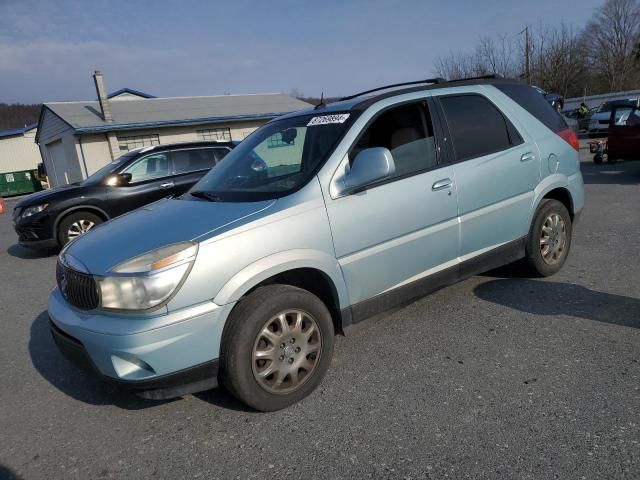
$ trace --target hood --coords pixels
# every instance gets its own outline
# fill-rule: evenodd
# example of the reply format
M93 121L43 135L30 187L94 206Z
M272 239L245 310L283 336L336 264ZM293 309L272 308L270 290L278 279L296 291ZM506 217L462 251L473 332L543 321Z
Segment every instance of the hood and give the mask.
M56 200L61 193L75 195L78 190L82 188L80 184L71 184L67 185L58 186L52 189L36 192L29 195L17 202L15 207L18 208L24 208L22 207L37 205L48 202L48 200L56 198Z
M271 207L277 200L235 203L165 199L134 211L100 225L71 243L66 251L85 266L91 274L103 275L118 264L154 249L182 241L190 241L207 234L214 235L254 219L256 214Z

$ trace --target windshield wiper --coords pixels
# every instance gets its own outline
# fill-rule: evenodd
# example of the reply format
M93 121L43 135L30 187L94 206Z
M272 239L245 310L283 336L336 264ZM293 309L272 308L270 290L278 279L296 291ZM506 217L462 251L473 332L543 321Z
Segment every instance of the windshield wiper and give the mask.
M220 202L222 201L222 197L213 193L205 191L194 191L188 193L193 196L198 198L202 198L212 202Z

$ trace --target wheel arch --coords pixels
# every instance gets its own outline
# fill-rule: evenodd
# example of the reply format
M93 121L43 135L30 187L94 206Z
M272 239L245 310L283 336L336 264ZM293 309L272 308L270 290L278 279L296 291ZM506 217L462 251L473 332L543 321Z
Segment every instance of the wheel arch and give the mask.
M65 218L74 213L80 211L85 211L96 214L100 217L105 221L109 221L110 217L104 210L98 207L90 205L79 205L77 206L71 207L64 210L58 215L54 223L53 230L53 236L57 239L59 225Z
M540 204L545 199L554 199L563 203L569 212L572 221L575 215L574 200L570 190L568 181L563 175L555 174L547 177L543 181L535 190L534 200L530 214L529 223L531 223Z
M262 286L274 284L285 284L305 289L320 298L327 307L331 314L336 332L342 332L342 309L349 305L346 287L339 264L335 258L323 252L318 252L311 250L299 250L291 252L283 252L263 258L246 267L231 278L214 298L215 304L222 305L236 302L253 291Z

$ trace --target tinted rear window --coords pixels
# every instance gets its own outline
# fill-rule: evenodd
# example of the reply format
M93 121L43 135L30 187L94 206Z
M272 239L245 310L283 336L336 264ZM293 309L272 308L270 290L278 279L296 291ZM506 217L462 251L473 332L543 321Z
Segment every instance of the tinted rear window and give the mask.
M493 85L507 95L530 113L551 130L557 132L566 129L567 125L563 119L539 92L533 87L523 84L497 84Z
M520 137L513 139L507 122L500 111L488 100L484 97L476 94L465 94L440 97L440 101L444 111L450 131L457 160L461 161L486 155L508 149L513 145L521 143Z

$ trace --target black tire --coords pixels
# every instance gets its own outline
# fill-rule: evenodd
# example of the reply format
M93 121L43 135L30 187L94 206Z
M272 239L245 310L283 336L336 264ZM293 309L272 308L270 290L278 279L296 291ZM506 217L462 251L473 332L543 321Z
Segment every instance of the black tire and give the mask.
M593 160L595 164L600 164L603 162L603 158L602 154L596 154L595 156L594 154Z
M273 411L282 409L298 402L310 394L321 382L329 367L332 355L334 339L334 330L331 316L327 308L321 300L306 290L287 285L269 285L257 289L239 302L232 312L226 323L222 338L220 361L220 379L233 396L258 411ZM262 340L261 332L267 327L269 322L283 312L292 310L304 312L315 322L320 339L317 357L312 354L312 361L315 365L292 391L282 393L269 391L266 386L261 385L256 378L260 373L254 373L260 360L254 360L254 351ZM282 356L264 362L273 362L276 368L288 369L285 363L288 359L297 366L300 357L294 360ZM277 345L273 342L273 348L279 356L283 344ZM292 381L292 377L286 375L282 379ZM264 371L272 363L265 363ZM296 368L296 377L301 372Z
M76 230L75 224L78 226L87 226L91 224L88 228L89 230L95 226L104 222L102 218L93 213L86 211L76 211L63 218L63 219L58 226L57 236L60 247L64 247L68 242L75 238L70 236L70 228ZM83 233L79 233L78 236L82 234Z
M525 262L532 276L541 277L551 276L556 273L561 269L565 262L570 250L572 234L572 225L571 218L567 209L561 202L553 199L545 199L540 204L534 216L527 240ZM551 263L543 255L541 243L541 238L543 234L543 224L553 215L558 215L564 223L565 240L558 258Z

